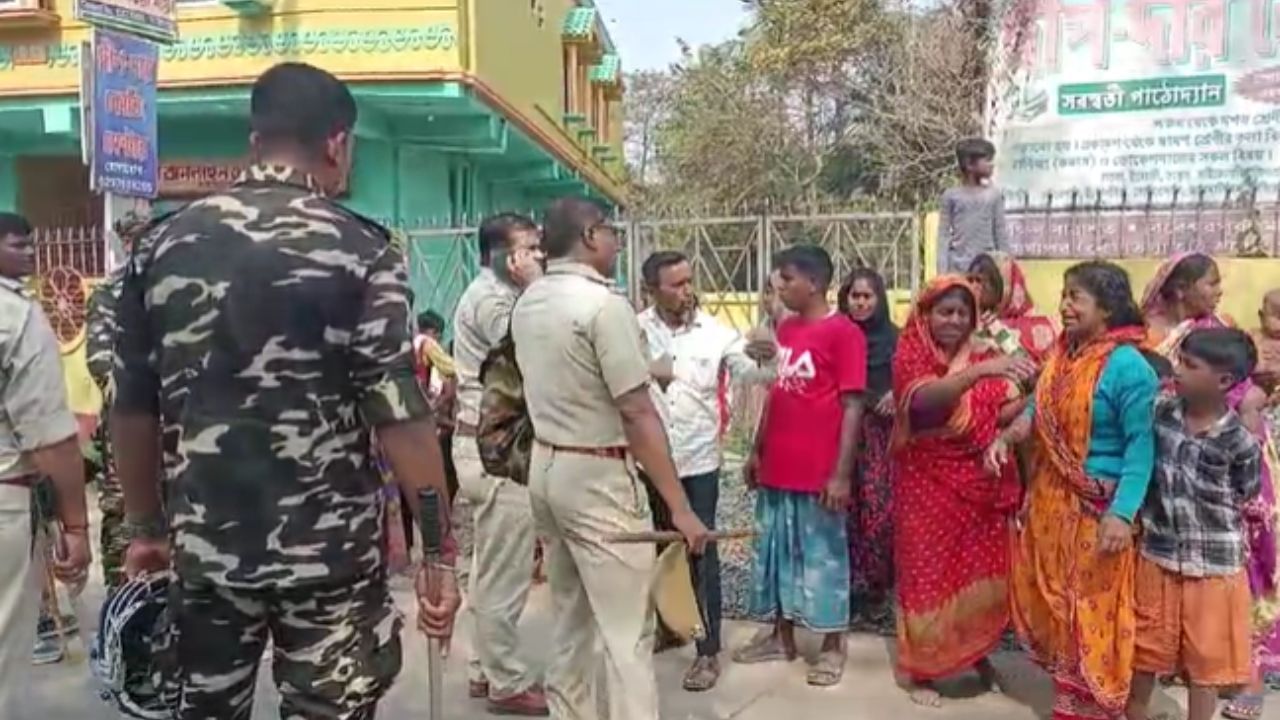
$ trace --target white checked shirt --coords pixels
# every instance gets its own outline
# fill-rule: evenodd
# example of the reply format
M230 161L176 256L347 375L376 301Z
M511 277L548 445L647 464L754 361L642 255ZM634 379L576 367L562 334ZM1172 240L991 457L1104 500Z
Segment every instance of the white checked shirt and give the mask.
M725 368L737 382L761 370L745 353L745 342L741 335L705 312L698 311L690 325L674 330L658 316L656 309L651 307L639 314L638 319L645 336L650 362L668 354L673 359L674 379L663 392L656 382L651 384L654 401L666 427L676 468L682 478L716 471L721 466L719 387L721 368Z

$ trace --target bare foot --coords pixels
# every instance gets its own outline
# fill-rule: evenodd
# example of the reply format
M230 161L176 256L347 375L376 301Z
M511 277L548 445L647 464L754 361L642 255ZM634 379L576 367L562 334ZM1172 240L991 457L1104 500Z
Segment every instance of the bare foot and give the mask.
M1004 691L1001 683L1001 679L996 669L988 658L984 658L975 664L974 668L978 674L982 686L986 691L994 693L1000 693Z
M912 702L918 705L926 707L939 708L942 704L942 699L940 694L929 684L912 684L907 687L910 698Z

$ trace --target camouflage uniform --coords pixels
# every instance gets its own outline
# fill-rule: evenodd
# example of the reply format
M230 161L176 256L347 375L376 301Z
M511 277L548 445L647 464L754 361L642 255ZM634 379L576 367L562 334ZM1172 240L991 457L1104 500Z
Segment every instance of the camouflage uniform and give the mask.
M123 558L129 542L123 527L124 517L123 498L112 455L108 425L109 411L113 390L111 380L117 323L116 310L124 275L125 268L121 268L97 286L89 298L87 308L86 356L88 369L103 398L103 406L92 441L97 460L94 473L98 488L98 503L102 518L100 537L100 559L104 581L109 590L116 588L123 580Z
M136 246L120 298L116 374L116 408L158 415L161 422L175 569L173 649L182 675L181 719L250 718L258 660L270 636L283 718L369 718L401 667L400 618L388 591L383 555L381 482L370 454L370 428L428 417L431 411L414 377L405 262L384 229L321 196L314 178L285 167L252 166L231 190L195 202L152 228Z

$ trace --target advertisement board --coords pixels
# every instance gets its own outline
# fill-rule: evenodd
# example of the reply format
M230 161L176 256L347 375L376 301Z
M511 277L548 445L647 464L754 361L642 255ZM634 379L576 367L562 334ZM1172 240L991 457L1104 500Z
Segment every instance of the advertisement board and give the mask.
M91 121L93 125L91 179L93 190L133 197L155 198L158 190L158 166L156 89L158 57L157 46L153 43L103 30L95 30L93 42L93 64Z
M1121 195L1154 192L1158 201L1178 200L1250 190L1276 191L1280 182L1280 7L1268 0L1014 0L1003 19L999 54L995 66L989 126L998 146L997 179L1001 187L1040 203L1044 197L1086 193L1106 204Z

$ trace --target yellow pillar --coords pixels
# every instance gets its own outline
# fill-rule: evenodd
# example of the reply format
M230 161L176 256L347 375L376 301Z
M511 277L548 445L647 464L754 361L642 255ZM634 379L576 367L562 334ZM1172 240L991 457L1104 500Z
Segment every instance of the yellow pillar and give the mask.
M579 105L577 84L579 59L578 55L578 46L574 44L569 44L567 50L565 81L567 85L568 101L565 111L569 113L576 113Z

